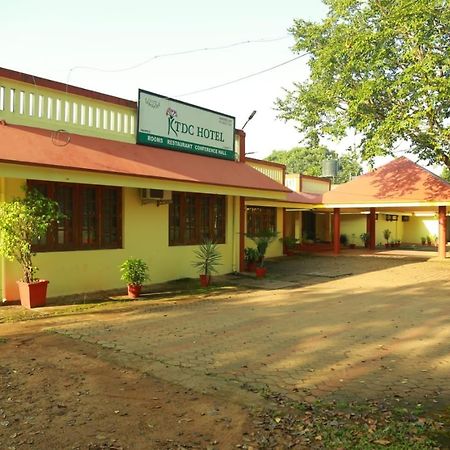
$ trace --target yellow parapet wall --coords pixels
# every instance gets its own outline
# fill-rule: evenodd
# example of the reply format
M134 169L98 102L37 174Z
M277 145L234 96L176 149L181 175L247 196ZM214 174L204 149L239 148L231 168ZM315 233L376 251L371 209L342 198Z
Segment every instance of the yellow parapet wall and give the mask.
M22 82L12 79L0 77L0 118L8 123L35 127L53 130L63 129L66 131L89 136L111 139L124 142L135 143L136 123L136 107L122 105L44 87Z

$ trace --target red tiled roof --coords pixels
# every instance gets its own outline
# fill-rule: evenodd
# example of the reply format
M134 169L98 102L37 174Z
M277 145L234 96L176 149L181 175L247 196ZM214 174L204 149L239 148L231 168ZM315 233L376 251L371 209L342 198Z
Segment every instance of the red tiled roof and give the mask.
M287 188L262 174L244 163L138 145L68 133L71 141L66 145L57 145L65 142L62 136L57 136L53 131L14 125L0 125L0 161L10 163L44 166L54 168L83 170L114 174L171 180L269 191L290 192Z
M405 157L400 157L374 171L358 177L347 183L338 186L334 189L323 194L323 204L355 204L388 203L429 202L450 201L450 184L434 174Z
M324 194L314 194L302 192L295 192L293 191L287 194L287 202L301 203L310 204L318 204L322 203L322 195Z

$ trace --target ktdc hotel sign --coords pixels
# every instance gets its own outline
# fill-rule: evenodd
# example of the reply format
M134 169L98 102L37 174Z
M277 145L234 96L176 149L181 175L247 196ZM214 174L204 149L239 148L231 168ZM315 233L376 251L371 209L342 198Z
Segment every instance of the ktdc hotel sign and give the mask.
M154 146L219 158L235 160L234 144L235 118L224 114L202 108L145 91L139 89L137 144Z

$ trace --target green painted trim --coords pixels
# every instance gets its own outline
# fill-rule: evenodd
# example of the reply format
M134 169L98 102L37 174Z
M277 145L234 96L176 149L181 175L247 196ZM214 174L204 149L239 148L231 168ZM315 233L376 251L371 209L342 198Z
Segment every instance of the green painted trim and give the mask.
M139 131L137 134L137 144L167 148L167 149L185 152L200 155L230 160L235 160L235 152L231 150L227 150L216 147L203 145L177 139L169 138Z

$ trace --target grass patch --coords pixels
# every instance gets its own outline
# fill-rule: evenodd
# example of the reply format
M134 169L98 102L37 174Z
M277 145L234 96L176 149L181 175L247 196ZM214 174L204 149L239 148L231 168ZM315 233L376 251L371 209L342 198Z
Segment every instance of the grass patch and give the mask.
M206 288L199 287L198 280L186 279L174 281L160 289L156 289L150 292L144 293L137 299L131 299L124 295L118 295L113 297L83 300L82 298L78 299L65 299L60 303L55 299L50 299L46 306L42 308L31 309L27 309L20 306L8 306L0 307L0 323L11 323L57 317L88 313L123 311L127 309L151 305L157 303L171 302L175 301L179 302L185 300L208 299L212 298L228 292L233 293L239 291L239 288L234 286L212 285Z
M320 403L312 405L299 402L291 404L291 410L273 410L261 412L257 415L261 425L255 441L260 448L269 448L280 443L288 448L292 446L303 446L307 448L364 450L369 449L386 448L400 450L421 450L439 448L439 434L443 428L443 424L409 411L392 411L375 403L369 404L348 403L345 407L334 404L324 404Z
M246 389L259 393L276 406L253 411L255 430L251 444L260 449L285 448L336 449L369 450L367 449L425 450L447 448L450 442L446 433L450 424L450 416L446 420L442 414L438 418L425 414L420 404L411 409L395 407L386 402L369 401L365 402L314 402L294 401L281 394L271 392L269 388L261 389L241 386Z

